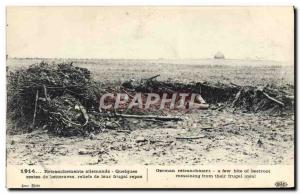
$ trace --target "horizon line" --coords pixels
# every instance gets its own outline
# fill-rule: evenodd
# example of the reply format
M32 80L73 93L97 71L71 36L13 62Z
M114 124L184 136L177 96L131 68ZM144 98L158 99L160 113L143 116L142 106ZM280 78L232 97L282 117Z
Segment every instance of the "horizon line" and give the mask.
M216 61L221 60L246 60L257 61L261 61L280 62L290 62L288 61L277 60L267 59L261 59L247 58L249 59L243 58L226 58L222 59L208 58L95 58L97 57L85 58L67 57L6 57L6 59L67 59L86 60L180 60L218 60Z

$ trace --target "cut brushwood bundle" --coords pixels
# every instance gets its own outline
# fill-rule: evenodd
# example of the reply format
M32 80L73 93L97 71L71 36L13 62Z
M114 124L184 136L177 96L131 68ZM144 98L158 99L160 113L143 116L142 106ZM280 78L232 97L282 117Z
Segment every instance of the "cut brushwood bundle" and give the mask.
M231 105L236 108L241 109L248 111L258 112L259 111L267 111L272 110L270 111L276 112L284 110L292 110L293 108L293 99L289 98L285 93L279 90L266 87L239 86L239 85L234 84L236 88L240 89L239 90L235 95Z
M203 103L201 99L198 105L200 109L205 109L209 108L208 104L217 104L221 103L226 104L237 109L245 111L255 112L262 111L270 111L276 112L284 110L293 110L294 98L284 92L280 90L268 87L264 87L258 86L259 87L249 86L242 86L232 83L227 85L219 82L217 83L200 82L190 83L184 83L168 81L159 81L156 79L159 75L147 79L143 79L139 81L130 80L122 84L124 88L131 91L147 93L155 93L160 94L166 93L170 95L174 93L196 93L200 95L204 100L207 104Z
M81 135L91 132L100 131L100 128L105 128L105 125L97 124L90 119L87 112L97 108L97 84L92 79L90 71L84 68L75 67L72 63L50 64L43 62L31 66L27 69L22 69L12 72L8 76L8 113L18 126L19 129L39 127L48 128L48 131L64 136Z

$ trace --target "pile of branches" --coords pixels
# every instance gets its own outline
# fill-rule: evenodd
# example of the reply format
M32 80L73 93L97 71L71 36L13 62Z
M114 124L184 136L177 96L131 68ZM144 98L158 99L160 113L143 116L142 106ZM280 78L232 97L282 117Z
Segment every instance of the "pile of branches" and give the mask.
M234 86L230 86L220 83L215 84L206 82L186 83L167 81L159 81L156 79L159 75L154 76L148 79L143 79L139 81L131 80L123 83L122 86L130 90L133 90L137 92L148 93L154 93L161 94L166 93L170 95L174 93L191 93L200 94L206 101L208 103L212 104L222 102L227 102L232 98L232 94L238 92L238 89Z
M49 64L43 62L33 65L26 69L22 69L12 72L8 75L7 96L8 103L7 110L8 115L19 130L31 130L35 128L43 128L55 134L65 136L74 136L78 135L82 136L100 132L107 129L126 130L130 129L129 119L139 119L153 121L177 121L182 119L175 117L166 116L160 112L154 113L158 109L146 110L133 109L124 111L122 107L117 110L106 110L102 113L99 109L99 100L103 93L126 93L131 96L138 92L146 94L142 97L146 98L147 93L155 93L161 95L165 93L171 95L175 93L194 93L199 94L204 98L206 102L213 105L221 103L237 109L254 112L263 111L272 111L293 110L293 99L283 91L264 87L240 86L233 84L228 85L220 83L211 84L207 82L187 83L183 83L167 81L159 81L156 79L159 75L150 78L137 81L133 80L126 81L120 85L106 87L96 82L92 79L91 72L85 68L76 67L71 63Z
M90 71L84 68L76 67L72 63L50 64L41 61L41 63L32 65L27 69L22 69L12 72L8 75L8 114L19 129L27 130L36 127L40 127L47 128L49 131L66 136L76 135L99 130L104 127L102 123L95 122L89 118L88 112L94 111L98 106L97 97L98 93L97 84L92 80Z
M42 128L57 135L64 136L89 136L91 133L96 134L103 131L110 130L129 131L131 127L128 120L133 119L138 119L156 121L161 121L180 120L177 118L173 118L155 115L149 115L141 116L134 111L129 114L120 114L121 110L108 110L104 112L99 112L99 100L102 94L108 92L113 92L108 88L106 88L92 79L91 72L85 68L76 67L71 63L49 64L41 61L41 63L32 65L26 69L22 69L12 72L8 75L7 91L8 97L7 113L18 131L10 131L14 133L31 131L36 128ZM115 93L122 92L124 88L115 86L113 90Z
M157 75L148 79L143 79L139 81L131 80L124 82L122 86L130 90L138 92L149 93L156 93L161 94L165 93L172 94L177 92L188 93L193 93L200 94L208 104L217 104L222 103L227 107L233 107L236 109L248 112L254 112L267 111L273 113L277 113L286 110L292 110L293 108L294 97L290 95L285 92L271 87L266 87L240 86L232 83L230 84L224 84L219 82L215 83L204 82L188 83L184 83L168 81L158 81L156 78L160 75Z
M232 103L231 101L231 106L237 108L241 109L245 111L255 112L266 111L270 113L279 113L283 111L289 110L293 110L294 102L294 97L284 91L279 90L274 88L266 87L240 86L236 85L234 86L239 90L233 94L234 97Z

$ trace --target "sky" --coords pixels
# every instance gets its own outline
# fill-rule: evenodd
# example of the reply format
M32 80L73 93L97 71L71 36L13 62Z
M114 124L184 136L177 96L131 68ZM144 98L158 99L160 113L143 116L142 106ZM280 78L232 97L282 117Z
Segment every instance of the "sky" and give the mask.
M288 61L293 61L293 31L293 7L164 7L7 7L7 53L9 57L33 57L86 58L143 59L190 59L211 58L219 51L223 53L227 59L254 59Z

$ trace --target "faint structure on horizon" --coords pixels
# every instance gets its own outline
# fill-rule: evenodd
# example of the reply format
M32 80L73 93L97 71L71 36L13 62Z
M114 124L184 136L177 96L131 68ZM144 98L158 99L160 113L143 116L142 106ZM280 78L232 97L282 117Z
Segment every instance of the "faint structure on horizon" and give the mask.
M214 59L225 59L225 58L224 54L218 51L214 56Z

